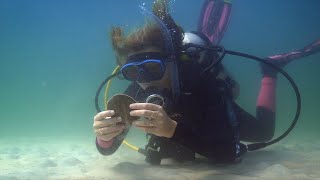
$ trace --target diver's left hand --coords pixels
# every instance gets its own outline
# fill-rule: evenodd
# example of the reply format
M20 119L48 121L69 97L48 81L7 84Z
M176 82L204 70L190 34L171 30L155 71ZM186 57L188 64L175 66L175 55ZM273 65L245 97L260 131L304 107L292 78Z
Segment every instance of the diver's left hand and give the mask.
M175 131L176 125L177 127L177 122L171 119L164 110L161 106L155 104L149 103L134 103L129 106L132 110L133 109L130 113L131 116L135 116L144 117L144 119L143 120L139 120L133 121L133 125L147 133L153 134L157 136L171 138L173 135Z

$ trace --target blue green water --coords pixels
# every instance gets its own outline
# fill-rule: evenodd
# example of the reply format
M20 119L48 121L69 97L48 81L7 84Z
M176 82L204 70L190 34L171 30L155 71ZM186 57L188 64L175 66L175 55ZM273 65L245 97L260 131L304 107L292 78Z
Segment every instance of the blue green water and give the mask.
M0 179L73 179L121 179L164 179L212 179L216 178L233 179L258 179L262 177L276 179L280 177L290 179L308 179L319 178L320 156L319 130L320 84L319 77L320 53L292 62L285 69L296 82L301 92L302 104L300 119L296 127L282 144L249 154L240 165L223 168L201 165L177 167L151 167L143 164L143 157L123 146L113 155L104 157L96 151L92 126L95 113L94 98L97 89L101 82L111 73L115 66L115 60L110 41L109 33L112 26L121 26L128 30L136 28L145 20L137 7L145 2L150 7L151 1L139 0L27 0L0 0L0 175ZM301 48L316 39L320 39L320 0L272 0L262 1L234 0L231 20L227 31L221 43L225 48L264 57ZM241 93L237 102L248 111L255 115L255 105L260 85L261 75L258 63L246 59L227 56L223 62L228 70L241 85ZM277 136L281 134L289 125L294 116L296 105L295 94L286 79L280 76L277 85ZM186 31L195 30L197 23L202 1L196 0L175 0L170 3L172 16ZM141 147L145 140L142 135L133 130L128 139ZM127 82L115 80L111 88L111 94L123 91ZM69 136L73 141L68 141ZM102 107L102 95L100 101Z
M143 20L138 7L144 1L118 0L120 1L102 0L87 1L81 0L52 1L34 0L27 1L19 0L0 0L0 137L18 136L16 137L92 135L92 124L95 111L93 102L96 90L102 80L110 73L115 66L115 61L111 46L109 35L111 26L135 27L138 19ZM320 37L320 2L316 0L301 1L297 0L288 0L252 1L238 0L233 2L232 16L229 26L222 43L228 49L235 50L253 54L262 57L301 48L305 45ZM318 116L320 103L320 83L319 78L320 53L294 62L285 68L294 79L300 88L302 99L302 108L301 117L297 127L289 138L300 136L318 137L320 124ZM261 75L257 63L240 58L226 57L225 64L229 70L241 84L241 95L238 102L249 111L254 113ZM284 78L280 77L278 83L277 128L279 133L286 128L293 117L295 106L295 99L292 89ZM201 5L198 0L191 0L187 1L177 0L172 3L172 14L174 18L186 31L195 30ZM123 91L116 81L112 87L112 92Z

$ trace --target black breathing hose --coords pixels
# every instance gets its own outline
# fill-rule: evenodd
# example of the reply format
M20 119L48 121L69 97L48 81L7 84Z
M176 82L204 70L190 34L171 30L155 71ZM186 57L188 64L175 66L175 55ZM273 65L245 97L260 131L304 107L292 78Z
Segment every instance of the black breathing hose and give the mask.
M247 151L252 151L257 150L276 143L278 142L285 137L292 131L296 124L299 118L301 109L301 98L299 90L296 84L289 74L287 73L281 68L261 58L251 55L244 53L234 51L226 50L221 46L205 46L196 44L188 43L187 45L186 43L186 48L190 47L194 47L206 50L209 50L222 53L216 62L214 62L208 66L209 67L204 70L204 72L209 70L221 62L226 54L243 57L257 61L261 63L268 64L266 65L270 66L282 74L290 83L293 88L296 95L297 103L296 113L294 118L289 128L281 135L273 140L272 140L268 142L261 142L249 144L247 146Z
M119 75L121 73L119 70L118 72L109 76L101 83L96 92L95 101L95 106L97 113L100 112L101 112L101 110L99 106L99 95L102 89L107 82L114 77Z
M196 44L189 43L185 45L186 48L190 47L194 47L206 50L212 50L210 51L220 52L221 54L218 59L218 60L210 64L202 73L202 74L208 71L214 67L221 62L226 54L228 54L243 57L257 61L261 63L268 64L266 65L270 66L282 74L290 83L293 88L296 95L297 103L296 113L294 118L289 128L281 135L273 140L272 140L268 142L261 142L249 144L247 146L247 151L251 151L263 148L270 145L274 144L278 142L285 137L292 131L296 124L299 118L301 109L301 98L299 90L296 84L292 78L281 68L261 58L247 54L239 52L234 51L226 50L221 46L204 46ZM95 107L98 113L102 111L99 107L99 95L103 87L108 81L114 77L119 75L121 73L120 71L106 78L100 85L96 93L95 100Z

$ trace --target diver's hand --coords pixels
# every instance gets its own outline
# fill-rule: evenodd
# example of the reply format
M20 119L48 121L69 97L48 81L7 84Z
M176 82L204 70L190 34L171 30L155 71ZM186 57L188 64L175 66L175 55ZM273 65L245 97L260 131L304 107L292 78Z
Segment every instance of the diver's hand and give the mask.
M93 125L94 131L97 137L104 141L109 141L118 135L125 129L125 125L121 124L116 124L122 121L121 117L114 117L112 118L110 117L114 115L114 111L112 110L106 110L108 111L103 111L97 114L94 118L94 123Z
M169 117L162 107L158 105L150 103L134 103L129 106L132 110L133 109L130 113L131 116L137 116L144 117L144 120L139 120L133 121L133 125L147 133L153 134L157 136L171 138L173 135L175 131L177 124L174 120L170 119Z

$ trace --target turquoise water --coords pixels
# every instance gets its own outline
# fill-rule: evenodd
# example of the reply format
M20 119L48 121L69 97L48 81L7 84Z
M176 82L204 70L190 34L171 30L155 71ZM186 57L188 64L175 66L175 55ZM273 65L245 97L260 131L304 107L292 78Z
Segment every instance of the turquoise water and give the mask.
M57 135L67 132L74 135L81 134L91 134L91 126L94 113L93 99L95 91L99 84L112 70L115 65L108 34L111 26L116 25L130 25L130 22L136 22L135 17L141 18L137 5L143 1L120 1L116 3L109 1L36 1L15 1L2 0L0 7L0 20L1 24L0 33L1 86L0 93L1 100L0 131L0 136L28 136ZM319 2L315 0L311 0L306 3L297 0L280 2L276 1L256 2L234 1L232 18L222 43L228 49L250 53L261 57L297 49L320 37L319 33L320 25L318 8ZM301 90L303 101L303 108L297 132L301 132L308 128L308 132L317 132L318 123L317 114L319 95L319 81L317 81L319 62L319 54L302 59L289 65L286 69L291 76L295 79ZM225 63L232 73L241 83L241 98L240 102L244 104L253 112L255 100L258 91L260 78L258 66L244 59L238 60L232 57L227 57ZM172 8L174 18L184 27L186 31L195 29L201 5L198 1L174 1ZM290 113L294 111L294 99L291 88L280 78L278 99L279 117L283 107ZM132 12L133 16L126 16L123 12ZM245 85L247 77L251 82ZM291 119L284 117L284 121ZM287 109L286 105L293 106Z
M105 0L86 1L82 0L51 1L35 0L26 1L20 0L0 0L0 138L26 138L30 141L37 137L49 137L53 139L63 137L90 137L94 148L94 136L92 128L93 118L95 114L94 101L95 92L101 82L115 68L115 61L110 42L109 31L112 26L135 27L144 20L137 5L144 3L140 0L121 0L117 1ZM233 4L232 17L227 31L221 44L228 49L249 53L261 57L298 49L320 37L320 2L316 0L303 1L299 0L283 0L255 1L235 0ZM320 53L295 61L284 69L293 77L300 89L302 98L302 108L300 122L287 139L311 139L318 140L320 123L318 116L320 104L320 83L319 79ZM227 56L224 63L231 73L241 83L241 95L237 101L250 112L255 113L255 103L260 84L261 76L257 63L243 59ZM277 107L277 134L283 132L288 126L293 117L296 105L295 97L292 89L284 78L280 77L278 82ZM198 0L191 0L187 1L177 0L172 2L172 16L186 31L195 30L201 5ZM112 93L124 91L123 82L115 81L112 87Z

